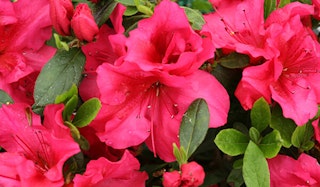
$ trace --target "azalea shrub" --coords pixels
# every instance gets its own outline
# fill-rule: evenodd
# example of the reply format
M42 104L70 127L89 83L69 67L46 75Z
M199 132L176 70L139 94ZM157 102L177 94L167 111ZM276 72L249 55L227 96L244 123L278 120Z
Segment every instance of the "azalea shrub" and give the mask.
M320 0L181 0L177 1L163 0L32 0L0 0L0 186L85 186L149 186L182 187L211 186L217 187L320 186L320 130L319 126L320 108L320 43Z

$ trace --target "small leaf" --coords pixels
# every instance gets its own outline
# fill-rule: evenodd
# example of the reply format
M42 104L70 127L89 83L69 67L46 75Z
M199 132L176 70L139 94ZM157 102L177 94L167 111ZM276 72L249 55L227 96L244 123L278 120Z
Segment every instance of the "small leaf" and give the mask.
M263 99L265 98L259 98L254 104L250 114L252 125L254 127L261 133L264 129L268 127L268 126L271 122L271 114L269 104Z
M223 152L231 156L236 156L244 153L249 142L249 137L234 129L223 129L225 130L221 130L217 135L214 141L218 148Z
M72 122L75 126L79 127L83 127L87 125L95 118L99 111L101 107L101 103L99 99L95 98L92 98L88 100L80 106Z
M72 136L74 140L77 140L81 138L81 135L77 127L75 126L71 123L67 121L65 121L64 124L70 129L71 133Z
M14 103L13 99L5 92L2 90L0 90L0 108L3 104L7 104Z
M210 116L207 104L205 100L201 99L196 99L196 100L192 102L187 111L184 115L181 123L179 135L180 139L180 147L184 147L187 154L188 159L192 154L202 142L204 139L206 135L208 128Z
M70 118L76 108L78 104L78 95L72 95L74 96L70 98L65 105L65 107L62 114L63 115L63 119L67 121L70 121Z
M187 7L181 7L184 9L186 16L187 14L188 19L191 24L192 28L195 30L201 30L203 25L205 24L205 21L200 11Z
M39 114L43 112L44 107L48 104L54 103L57 96L61 94L70 89L70 87L74 84L78 85L81 78L84 65L85 61L85 57L80 49L72 48L69 52L65 51L58 51L54 57L44 66L39 75L37 79L35 84L34 97L35 103L33 106L33 111Z
M265 158L272 158L276 156L280 150L282 146L281 138L280 134L277 130L273 130L273 131L265 136L261 141L259 145L259 147L264 154Z
M58 49L62 49L68 51L69 51L69 47L67 43L60 40L60 36L56 33L53 34L55 40L55 44Z
M138 13L138 11L136 7L137 6L127 6L126 9L125 13L124 11L124 16L131 16L137 13Z
M242 173L243 171L243 176L246 186L251 187L269 187L270 185L270 175L267 162L264 156L264 155L259 148L254 142L250 141L244 154L243 162L243 166Z
M290 119L288 119L284 117L283 116L281 108L279 106L275 106L272 112L271 121L270 127L278 131L280 134L282 141L282 145L287 148L288 148L292 145L291 142L291 137L296 127L296 124Z
M312 126L310 122L308 122L308 123L302 126L297 126L292 135L291 140L292 144L296 147L305 151L309 151L304 148L306 148L308 149L310 145L310 140L313 136L314 135L314 131Z
M66 103L69 99L75 95L78 95L78 89L76 85L74 84L73 84L70 89L63 93L59 95L55 98L55 104L64 103Z
M230 174L228 176L227 181L228 183L232 183L234 187L241 187L241 186L244 182L244 180L242 174L242 170L241 168L239 169L235 169L231 170Z
M222 58L217 61L220 63L221 67L222 66L226 68L233 69L239 68L243 68L249 65L250 59L247 55L234 52L232 53L229 54L229 55Z
M264 3L264 18L266 19L270 14L270 13L276 9L276 1L278 0L265 0Z
M257 144L259 144L261 136L259 132L256 128L252 127L249 129L249 136L251 140Z

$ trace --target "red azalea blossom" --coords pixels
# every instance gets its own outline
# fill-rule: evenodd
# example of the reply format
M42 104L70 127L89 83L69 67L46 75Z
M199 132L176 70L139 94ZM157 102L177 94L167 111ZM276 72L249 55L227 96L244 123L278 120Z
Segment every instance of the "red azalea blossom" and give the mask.
M97 131L100 139L116 149L121 149L140 144L146 140L147 144L152 151L166 161L171 161L175 159L172 152L172 142L178 143L178 133L182 116L192 101L198 98L205 98L208 104L210 112L215 113L210 120L210 127L217 127L225 124L229 103L228 95L219 82L211 75L198 69L202 63L213 55L212 46L207 38L203 38L192 30L183 11L177 4L167 1L163 1L156 7L153 17L140 21L137 29L131 32L126 44L128 51L122 64L117 66L105 63L97 69L97 83L101 94L100 98L103 104L100 115L92 125ZM105 128L100 127L105 120ZM171 16L173 21L168 22ZM160 16L165 13L167 17Z
M80 151L78 144L73 139L71 136L70 131L63 123L62 116L63 105L49 105L45 108L44 115L44 121L43 126L40 121L40 117L32 112L29 106L21 103L19 104L3 105L0 109L0 114L1 120L0 125L1 129L0 136L0 146L4 148L7 152L1 154L0 166L7 168L4 170L0 170L0 178L1 183L10 180L14 184L19 184L21 186L62 186L64 183L64 179L62 171L63 165L67 159ZM8 156L16 162L7 162Z
M241 53L247 54L255 58L260 57L270 58L272 54L265 44L265 35L263 11L264 0L257 0L253 1L249 0L227 0L222 1L218 0L212 0L211 2L216 12L205 15L204 16L206 23L203 27L203 31L207 31L211 33L213 45L217 48L227 49Z
M276 187L280 184L284 187L316 187L320 185L320 168L319 164L316 159L304 153L296 160L288 156L283 155L279 155L274 158L268 160L268 164L270 172L270 180L271 187Z
M129 151L125 151L121 159L116 162L112 162L107 159L102 157L97 160L92 160L89 162L83 175L77 174L74 179L74 186L77 187L96 186L94 187L117 186L130 186L141 187L145 186L145 181L149 178L146 172L139 172L140 165L138 161Z
M50 0L50 15L54 29L61 35L62 35L66 36L71 35L71 24L70 22L72 18L73 14L73 5L71 0Z
M201 165L200 165L193 161L194 162L191 162L186 164L182 164L180 173L177 171L169 172L165 172L163 176L164 180L163 181L163 186L166 187L197 187L201 185L204 181L205 175L205 173Z
M312 1L314 8L314 16L316 19L320 19L320 0L312 0Z
M279 103L282 108L284 116L292 119L299 125L303 125L317 113L318 109L317 105L320 101L320 92L319 88L316 84L320 81L320 76L319 71L320 67L319 62L319 51L320 47L313 34L306 28L302 24L300 20L300 16L296 15L285 23L277 23L271 24L268 28L269 35L268 44L275 49L279 50L278 55L274 58L261 65L245 68L242 79L239 84L235 93L244 108L249 109L258 98L263 97L270 103L272 99Z
M49 13L49 3L45 0L36 0L32 4L25 0L21 0L13 3L6 0L1 0L0 17L0 89L4 90L16 100L33 103L32 92L26 92L24 88L21 89L11 84L20 84L18 82L33 73L38 74L44 64L52 57L55 52L55 49L44 45L44 42L50 38L51 34L51 23ZM35 81L31 81L28 87L33 87Z
M83 3L79 3L76 8L73 16L71 20L71 26L76 36L79 40L85 40L89 42L91 42L98 33L99 29L96 23L92 14L91 10L87 4Z

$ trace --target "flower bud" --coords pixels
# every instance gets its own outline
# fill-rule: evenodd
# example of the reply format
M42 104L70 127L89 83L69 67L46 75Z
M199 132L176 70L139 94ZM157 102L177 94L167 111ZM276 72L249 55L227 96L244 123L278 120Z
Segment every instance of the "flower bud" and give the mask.
M73 6L71 0L50 0L50 15L53 26L56 31L61 35L62 35L66 36L71 34L70 29L70 21L73 15Z
M99 29L96 23L92 14L91 10L87 4L83 3L79 3L76 8L75 11L75 12L71 21L71 26L76 36L79 40L85 40L89 42L90 42L94 39L95 35L97 35L99 31Z

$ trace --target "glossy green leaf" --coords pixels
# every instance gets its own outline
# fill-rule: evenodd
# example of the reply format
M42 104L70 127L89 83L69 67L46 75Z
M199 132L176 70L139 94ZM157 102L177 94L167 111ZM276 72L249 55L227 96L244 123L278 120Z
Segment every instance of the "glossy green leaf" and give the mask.
M239 68L243 68L249 65L250 59L248 55L238 53L234 52L218 60L221 66L232 69Z
M245 135L239 131L234 129L223 129L225 130L221 130L217 135L214 141L218 148L223 152L231 156L236 156L244 153L248 144L250 140L248 136Z
M270 126L279 132L282 140L282 145L287 148L288 148L292 145L291 142L291 137L296 127L296 124L290 119L288 119L284 117L283 116L281 108L278 105L276 108L275 106L272 112L271 121L271 122Z
M82 104L79 108L72 122L75 126L79 127L83 127L87 125L95 118L99 111L101 107L101 103L99 99L95 98L91 98Z
M276 1L278 0L265 0L264 3L264 18L266 19L270 14L270 13L276 9Z
M314 130L310 122L308 122L308 123L302 126L297 126L292 135L291 140L293 145L298 148L304 150L302 151L307 151L310 149L310 145L313 143L310 143L310 141L314 134Z
M269 105L264 99L265 98L259 98L254 104L250 114L252 125L254 127L261 133L264 129L266 129L271 122L271 113Z
M196 100L192 102L187 111L184 115L181 123L179 135L180 139L180 146L185 148L187 154L188 159L192 154L198 147L201 144L205 137L207 132L210 118L210 116L207 104L205 100L201 99L196 99Z
M205 21L200 11L193 9L192 9L188 7L182 7L184 10L193 29L196 30L201 30L203 25L205 24Z
M270 175L267 162L262 151L259 148L254 142L250 141L244 154L243 163L243 170L242 168L243 176L244 180L247 187L269 187L270 185Z
M118 3L117 1L109 0L107 1L105 1L103 5L98 7L99 8L95 9L94 14L95 20L98 25L101 26L106 23L106 22L109 18L109 17Z
M265 157L268 158L272 158L276 156L280 150L282 146L282 142L280 134L277 130L273 130L273 131L265 136L264 136L259 145L259 147L264 154Z
M3 104L7 104L14 103L13 99L5 92L2 90L0 90L0 108Z
M78 85L81 78L84 65L85 61L85 57L80 49L73 48L68 51L58 51L54 57L44 66L39 75L36 81L34 95L35 104L33 106L34 111L39 114L43 112L44 107L48 104L54 103L57 96L61 94L70 89L73 84Z

